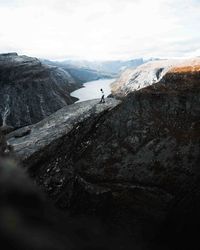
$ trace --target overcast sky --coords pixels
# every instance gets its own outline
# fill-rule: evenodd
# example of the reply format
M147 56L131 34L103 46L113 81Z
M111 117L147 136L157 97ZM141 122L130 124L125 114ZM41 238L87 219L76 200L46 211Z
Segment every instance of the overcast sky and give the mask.
M187 57L200 56L200 0L0 0L0 53L15 51L19 53L42 58L56 59L73 58L79 59L102 60L127 59L139 57Z

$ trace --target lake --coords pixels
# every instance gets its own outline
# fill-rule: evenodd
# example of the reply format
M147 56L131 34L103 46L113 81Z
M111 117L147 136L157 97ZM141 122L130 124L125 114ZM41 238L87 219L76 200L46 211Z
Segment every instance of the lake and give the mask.
M106 97L111 94L111 89L110 85L116 80L114 79L101 79L99 80L87 82L83 84L84 87L77 90L71 93L70 95L79 99L77 102L80 102L93 99L101 98L101 93L100 89L102 88Z

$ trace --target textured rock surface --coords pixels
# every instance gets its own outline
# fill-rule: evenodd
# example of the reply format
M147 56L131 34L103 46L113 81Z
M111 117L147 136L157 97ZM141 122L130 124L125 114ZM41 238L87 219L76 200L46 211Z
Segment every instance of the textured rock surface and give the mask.
M49 143L49 147L44 147L43 140L44 131L41 126L48 127L48 119L36 126L37 130L24 138L19 139L13 138L9 139L9 143L14 146L16 153L22 156L25 164L30 165L38 181L61 206L78 206L80 199L84 200L81 204L83 210L85 201L86 210L90 208L98 209L103 204L107 205L109 200L114 207L126 206L135 211L159 219L164 217L167 207L180 190L186 190L188 181L192 180L198 170L199 150L199 117L200 111L199 94L199 71L191 73L168 73L159 83L131 94L125 99L123 103L107 113L103 112L100 116L88 115L87 106L81 111L79 106L78 112L83 113L86 108L86 117L76 126L70 129L69 133L64 137L63 128L61 135L58 140L59 128L52 137L47 136ZM56 116L52 116L54 122L61 116L63 111L59 111ZM32 150L38 147L38 154L33 154ZM86 204L86 200L93 204Z
M100 250L120 250L145 249L146 242L142 241L138 242L138 233L134 232L130 233L125 227L114 224L113 225L96 217L82 216L71 216L66 212L64 213L53 206L45 197L43 193L32 182L23 169L12 160L8 159L0 160L0 216L1 221L0 226L0 238L3 249L10 250L87 250L91 249Z
M38 59L25 56L19 56L13 53L11 54L4 54L0 55L0 125L7 126L12 126L15 128L35 123L39 121L67 104L72 104L75 99L71 97L69 93L82 86L81 84L77 84L70 74L61 69L44 65Z
M70 208L74 211L99 214L103 214L115 220L122 218L123 228L129 224L134 226L131 232L137 233L139 224L142 230L148 230L144 235L150 238L162 225L164 229L165 239L158 249L177 249L183 235L188 244L191 238L186 239L187 227L191 227L196 233L194 225L200 225L200 220L198 216L200 184L199 186L200 136L200 72L198 67L193 68L177 67L172 69L164 76L160 82L129 94L120 105L111 99L111 107L102 106L98 104L94 107L96 101L88 102L88 107L84 103L71 106L70 114L75 113L76 117L65 121L63 109L45 120L32 127L31 133L20 138L27 130L15 131L19 134L12 133L8 136L10 144L14 146L15 151L36 181L49 195L57 205L63 208ZM177 244L169 244L168 248L166 242L177 236ZM186 244L181 244L181 249L195 249ZM144 238L137 238L140 243L138 249L144 249L140 245ZM185 226L182 224L185 214L188 220L184 220ZM67 123L73 125L68 130ZM77 118L81 118L79 123Z
M19 166L13 158L8 157L6 150L8 148L4 138L0 130L0 217L1 221L0 226L0 240L6 250L42 250L46 249L50 250L80 250L87 249L122 250L120 249L132 250L132 248L143 249L147 242L142 241L138 243L138 238L143 234L143 226L141 226L141 220L134 220L134 231L130 230L129 223L123 220L123 225L99 217L89 216L71 216L67 211L63 212L55 208L52 203L48 200L37 186L28 177L26 171ZM83 186L86 184L82 181ZM147 222L144 226L148 226Z
M9 134L7 137L9 144L13 146L16 153L19 156L24 160L38 153L46 147L69 133L81 123L91 118L95 120L95 117L97 117L112 109L120 103L120 101L111 98L107 99L105 104L99 104L99 99L89 101L81 102L70 106L66 106L35 125L24 127Z

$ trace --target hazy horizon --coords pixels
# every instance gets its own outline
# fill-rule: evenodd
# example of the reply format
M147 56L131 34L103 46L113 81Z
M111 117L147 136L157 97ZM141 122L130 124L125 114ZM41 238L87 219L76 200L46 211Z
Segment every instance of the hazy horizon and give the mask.
M200 36L199 32L200 24L200 0L194 0L119 0L25 0L0 0L0 19L1 23L0 36L0 53L15 52L36 57L53 60L63 60L67 59L97 61L127 60L137 58L168 58L191 57L200 56Z

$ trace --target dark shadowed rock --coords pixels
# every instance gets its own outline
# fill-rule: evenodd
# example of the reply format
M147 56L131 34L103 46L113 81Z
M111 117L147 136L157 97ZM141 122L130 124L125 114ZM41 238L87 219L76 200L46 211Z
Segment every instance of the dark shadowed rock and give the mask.
M6 156L10 155L10 153L12 152L12 148L9 144L8 146L4 133L1 129L0 127L0 159Z
M154 233L169 221L168 228L178 228L177 241L177 245L183 235L187 235L187 228L181 224L185 214L192 219L185 224L193 226L196 217L198 226L200 221L198 216L192 214L198 214L199 202L199 196L196 192L200 189L198 178L199 174L200 148L200 87L199 83L200 75L200 69L192 66L192 68L171 69L160 82L129 94L120 105L109 98L108 106L100 105L92 101L65 108L43 121L31 127L31 133L23 138L16 138L9 136L9 143L13 146L15 151L36 181L60 208L69 208L73 211L103 215L111 220L115 221L122 217L123 225L137 225L139 217L142 230L146 230L143 236L150 239L154 237ZM171 239L177 233L174 229L171 237L168 229L165 231ZM188 244L191 238L185 240Z
M13 250L42 250L46 249L51 250L72 250L95 249L100 249L109 250L114 249L119 250L123 249L130 250L134 247L134 249L141 249L147 242L143 242L137 243L138 231L131 231L119 224L114 223L92 216L71 216L66 211L64 213L54 208L38 187L36 187L27 175L25 171L11 158L6 158L2 159L1 156L5 154L6 144L5 138L0 133L0 217L1 221L0 228L0 239L4 249ZM109 191L104 188L89 184L83 178L76 179L74 183L77 194L81 194L82 200L80 199L76 208L82 210L81 203L85 204L87 203L89 211L92 209L91 202L100 208L105 209L105 205L109 203L109 196L104 195ZM137 228L141 233L142 229L138 220L133 221L137 224ZM112 108L111 103L103 109ZM98 196L101 196L101 200L105 201L100 203ZM96 106L96 113L100 112ZM83 190L86 186L85 192L83 196Z
M68 183L70 178L74 179L74 170L78 179L83 178L89 186L94 184L102 188L106 188L108 195L112 192L113 202L117 204L127 197L127 207L128 206L161 219L169 203L188 178L194 177L198 160L199 143L195 135L198 133L199 105L199 96L198 73L187 78L183 75L168 74L163 82L129 95L123 103L108 113L103 112L101 117L89 112L87 105L79 107L75 105L66 110L73 109L73 113L78 114L78 117L84 117L78 126L71 126L70 119L62 123L60 119L64 119L63 111L59 111L49 119L36 125L29 136L18 140L11 138L8 142L15 147L15 152L25 160L29 166L34 164L35 159L42 164L38 174L42 181L44 174L46 180L44 185L60 202L65 191L60 192L59 190L70 190L65 187L66 183L64 172L69 170L71 175L67 174ZM71 128L69 130L59 129L64 125ZM50 146L46 147L47 141ZM55 123L51 122L52 118Z
M71 216L56 209L46 198L39 188L35 186L22 168L10 159L4 159L4 161L0 161L0 217L1 221L0 226L0 238L3 249L8 250L81 250L85 249L106 250L119 250L123 249L125 250L140 249L144 249L145 242L138 243L136 232L130 233L124 228L115 225L110 225L96 217L80 216Z

